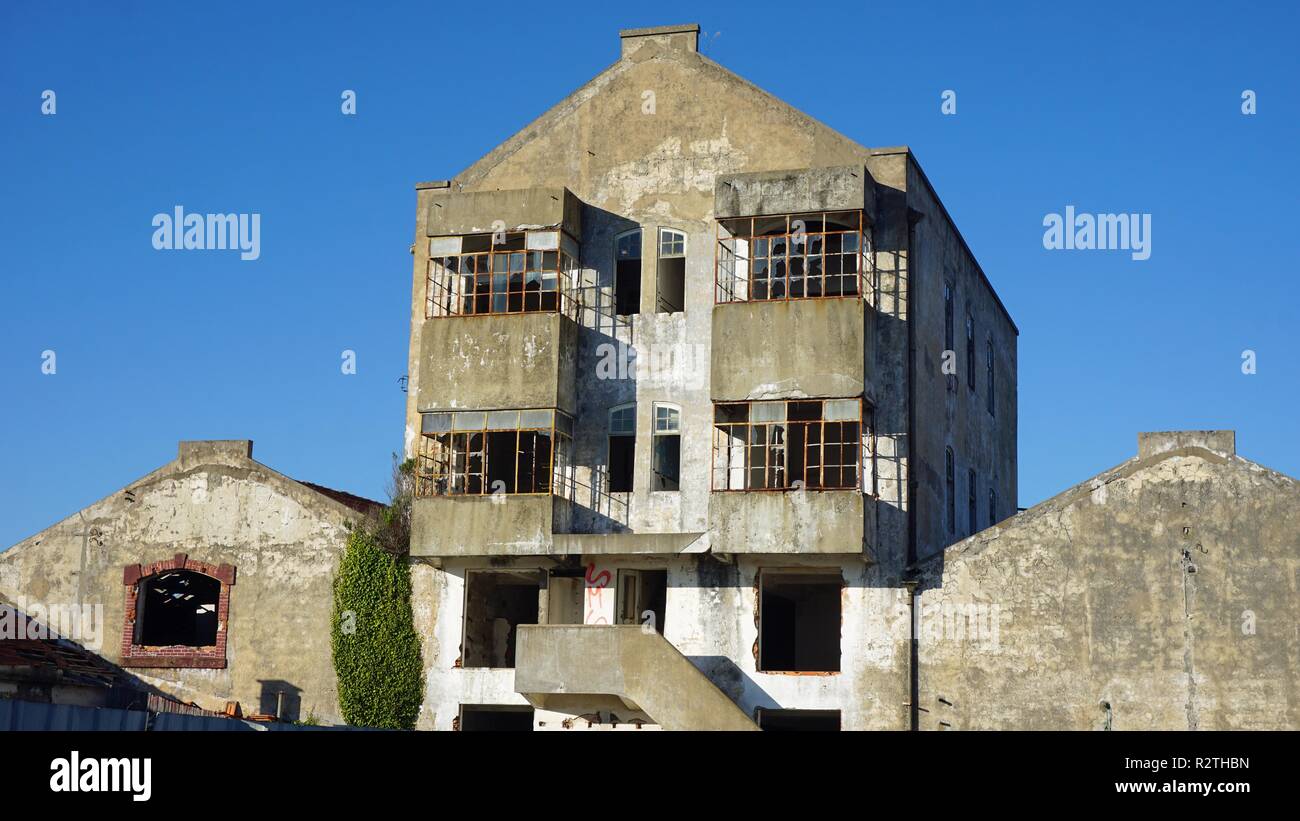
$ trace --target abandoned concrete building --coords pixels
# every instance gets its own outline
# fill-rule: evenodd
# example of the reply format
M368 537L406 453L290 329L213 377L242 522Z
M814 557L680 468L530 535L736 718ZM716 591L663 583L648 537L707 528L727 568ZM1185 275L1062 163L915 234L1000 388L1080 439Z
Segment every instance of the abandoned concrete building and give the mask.
M1137 456L963 542L927 563L918 588L919 695L917 721L920 729L1300 729L1300 593L1300 482L1237 455L1233 431L1186 431L1140 434Z
M177 459L0 554L0 602L45 623L67 641L44 642L47 655L71 644L93 651L113 666L90 681L77 665L79 691L71 692L61 670L67 665L40 665L34 672L55 671L54 679L22 686L49 701L106 706L107 686L153 694L221 714L237 701L240 714L294 721L314 716L324 723L341 724L330 645L332 583L350 526L377 504L333 489L292 480L252 460L252 441L180 442ZM22 651L23 642L2 647Z
M781 728L906 729L909 725L910 606L907 567L1016 512L1016 327L907 148L866 149L700 55L697 25L624 31L616 63L453 179L418 185L405 452L418 463L412 544L417 625L423 630L427 693L420 725L429 728Z

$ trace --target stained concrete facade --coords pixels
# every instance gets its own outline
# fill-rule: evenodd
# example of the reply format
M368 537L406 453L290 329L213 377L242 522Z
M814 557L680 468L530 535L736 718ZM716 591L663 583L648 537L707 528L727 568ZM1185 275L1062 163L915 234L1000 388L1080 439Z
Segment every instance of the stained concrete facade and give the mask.
M904 729L909 723L910 638L907 566L965 535L946 527L943 473L946 446L956 450L962 513L968 468L978 468L979 494L996 489L999 518L1016 510L1015 327L908 149L863 147L734 75L697 52L698 26L622 31L616 63L454 178L417 185L406 454L420 456L425 413L551 407L573 416L573 438L551 498L507 494L502 498L453 495L415 499L412 548L417 628L423 632L428 688L420 725L441 730L458 726L466 708L533 707L536 729L603 727L631 720L673 724L676 719L649 715L634 699L596 691L613 659L593 658L589 679L560 682L572 697L565 704L518 689L514 667L467 666L465 645L480 606L466 584L475 572L523 572L537 578L537 623L614 624L618 618L620 573L642 570L666 574L661 635L754 721L766 710L837 710L844 729ZM746 400L861 399L873 418L861 486L845 490L718 491L712 473L715 403ZM719 219L845 209L864 213L871 250L866 290L858 297L716 304ZM522 229L559 229L579 247L571 312L530 315L429 316L430 255L443 238ZM772 672L759 662L763 579L791 573L817 573L839 585L839 624L820 628L839 647L837 669ZM944 347L943 282L948 281L978 323L978 384L953 390L936 366ZM655 405L668 404L680 413L680 487L654 488ZM611 490L610 412L627 404L636 407L633 489ZM661 312L659 235L665 229L685 235L682 311ZM642 230L639 312L618 314L616 242L635 228ZM985 341L997 356L997 416L985 410Z
M0 554L0 598L19 605L30 614L43 616L53 607L88 608L97 620L98 646L86 635L71 638L131 675L144 688L220 713L229 701L238 701L243 715L279 713L287 721L314 715L326 724L341 724L330 643L333 578L346 542L349 523L358 521L373 502L295 481L252 460L252 441L181 442L175 460ZM148 584L151 564L173 564L179 554L190 567L206 566L208 572L222 576L226 611L218 613L221 659L176 660L185 648L153 648L144 660L125 657L124 626L138 614L124 612L133 587Z
M923 729L1300 729L1300 642L1296 630L1300 620L1300 482L1237 455L1231 430L1141 434L1137 456L950 548L927 564L919 592L919 726Z

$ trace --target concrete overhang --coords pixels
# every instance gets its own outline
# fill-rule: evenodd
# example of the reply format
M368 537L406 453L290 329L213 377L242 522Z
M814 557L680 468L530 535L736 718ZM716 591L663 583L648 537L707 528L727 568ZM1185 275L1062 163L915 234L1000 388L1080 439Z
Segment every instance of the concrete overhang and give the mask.
M710 549L720 554L817 554L858 555L869 558L874 552L868 538L875 533L876 499L855 490L804 491L714 491L709 497Z
M668 533L569 534L557 534L553 536L553 547L556 553L562 555L675 555L685 552L705 534L701 532L689 533Z
M851 165L789 170L719 175L715 181L714 215L719 219L738 217L803 213L826 211L863 210L870 221L874 222L876 209L874 181L864 166Z
M552 228L560 228L574 238L581 238L581 201L566 188L538 188L463 192L448 188L434 191L431 196L426 224L426 236L434 237Z

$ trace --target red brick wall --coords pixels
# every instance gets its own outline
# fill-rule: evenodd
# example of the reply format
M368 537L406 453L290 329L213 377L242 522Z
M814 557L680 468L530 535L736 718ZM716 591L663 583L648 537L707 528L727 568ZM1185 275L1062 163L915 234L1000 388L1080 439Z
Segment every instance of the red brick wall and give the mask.
M231 587L235 584L235 566L226 564L214 565L191 559L186 554L180 553L169 559L145 565L136 564L125 566L123 578L126 598L121 650L122 667L156 668L225 668ZM170 646L148 646L135 644L135 623L140 582L161 572L171 570L188 570L214 578L220 583L218 606L216 644L210 647Z

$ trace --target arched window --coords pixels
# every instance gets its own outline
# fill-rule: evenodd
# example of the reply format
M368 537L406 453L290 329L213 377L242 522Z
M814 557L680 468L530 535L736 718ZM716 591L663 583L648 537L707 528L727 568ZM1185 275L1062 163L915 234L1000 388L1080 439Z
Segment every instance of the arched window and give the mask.
M658 491L679 491L680 471L681 429L680 409L678 406L666 403L654 403L653 469L654 473L652 489Z
M616 268L614 289L616 314L621 316L634 315L640 312L642 240L642 233L639 228L618 235L615 239L615 252Z
M657 263L657 274L656 313L672 313L684 311L686 236L683 232L662 227L659 232Z
M633 490L635 458L636 424L636 405L632 403L612 408L609 415L608 454L609 492L629 492Z
M951 446L946 451L946 497L948 530L950 534L955 534L955 459Z
M188 559L185 554L177 554L174 558L147 565L130 565L123 571L126 594L122 664L127 667L224 668L231 589L235 579L235 568L230 565L213 565Z

